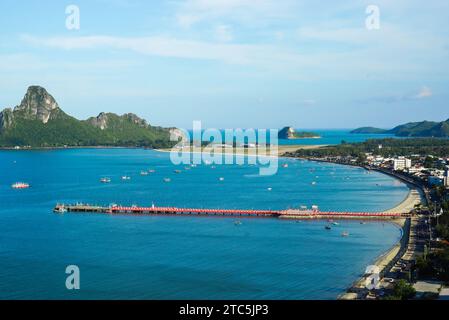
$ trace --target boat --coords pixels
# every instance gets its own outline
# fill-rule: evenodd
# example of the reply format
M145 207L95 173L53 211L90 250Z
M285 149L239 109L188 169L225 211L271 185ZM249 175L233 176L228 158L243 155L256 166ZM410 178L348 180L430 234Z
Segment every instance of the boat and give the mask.
M155 173L156 171L152 169L148 170L148 173Z
M110 183L111 181L111 179L106 177L104 177L100 179L100 182L103 183Z
M141 171L140 174L142 176L147 176L149 173L146 171Z
M348 237L349 236L349 232L345 231L341 234L343 238L344 237Z
M165 178L163 179L165 183L166 181L167 183L172 181L171 180L170 178Z
M238 220L234 222L234 225L239 226L237 225L242 225L242 222Z
M125 181L130 180L131 180L131 177L129 176L122 176L121 179Z
M220 177L219 179L220 181L224 181L225 180L224 177Z
M331 230L332 229L330 225L326 225L325 228L327 230Z
M289 165L286 163L281 166L284 168L288 168Z
M175 171L173 172L178 174L182 172L181 170L173 170Z
M13 184L10 186L14 189L26 189L30 187L31 186L27 183L22 182L18 182Z
M266 189L269 191L272 191L272 188L270 187Z
M67 210L64 205L59 205L59 204L54 208L53 212L54 210L54 213L57 213L62 214L66 212L67 212Z
M316 185L316 182L314 181L310 184L315 185Z
M334 226L338 226L340 224L338 222L334 222L332 223Z

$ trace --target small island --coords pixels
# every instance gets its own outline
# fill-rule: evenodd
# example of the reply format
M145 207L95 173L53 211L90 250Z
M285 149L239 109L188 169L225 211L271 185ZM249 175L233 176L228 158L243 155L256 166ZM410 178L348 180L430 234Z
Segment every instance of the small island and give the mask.
M289 127L285 127L281 130L280 130L278 135L279 139L318 139L322 137L318 134L313 132L300 131L302 132L296 132L295 128Z

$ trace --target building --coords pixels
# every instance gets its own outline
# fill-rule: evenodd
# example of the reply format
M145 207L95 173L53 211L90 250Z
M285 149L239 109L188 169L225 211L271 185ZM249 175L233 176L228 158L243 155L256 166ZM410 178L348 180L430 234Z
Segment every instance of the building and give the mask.
M411 168L411 159L408 159L404 157L400 157L393 159L393 168L395 171L398 170L402 170Z
M444 178L443 182L445 187L448 188L449 188L449 167L446 167L445 173L444 174Z

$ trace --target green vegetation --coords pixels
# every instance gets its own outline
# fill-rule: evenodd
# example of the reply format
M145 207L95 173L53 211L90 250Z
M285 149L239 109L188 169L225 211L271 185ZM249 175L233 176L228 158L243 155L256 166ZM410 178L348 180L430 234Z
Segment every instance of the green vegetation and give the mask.
M352 131L351 132L351 133L358 134L383 134L388 133L388 130L376 128L374 127L363 127L361 128L356 129Z
M306 138L320 138L320 135L316 133L312 132L307 132L304 131L300 132L295 132L294 134L294 138L299 138L297 139Z
M449 139L427 138L421 138L399 139L389 138L391 139L373 139L360 143L347 143L343 141L340 145L317 148L318 149L302 149L290 154L290 156L305 157L347 156L358 157L362 154L369 153L386 157L399 155L403 156L422 155L431 155L439 157L446 156L449 154Z
M5 129L0 133L0 147L7 147L21 146L40 147L84 146L114 146L145 147L160 148L173 146L169 139L169 133L167 129L156 128L151 126L145 127L141 127L136 125L130 121L116 115L110 117L107 128L103 130L90 124L86 121L80 121L67 115L60 110L45 124L38 120L30 120L19 117L15 117L13 125Z
M384 298L386 300L408 300L413 298L416 294L416 290L406 281L402 279L395 284L392 294Z
M449 119L441 122L436 122L426 121L409 123L402 125L400 125L390 130L387 130L370 127L366 127L355 129L351 133L381 134L393 134L400 137L449 137Z
M61 110L55 100L44 88L37 86L30 86L20 105L13 109L6 109L0 113L0 147L13 147L17 146L42 147L87 146L112 146L135 147L163 148L173 146L174 142L170 142L170 130L149 125L142 119L133 114L127 114L120 116L110 113L101 113L98 117L89 119L85 121L80 121L68 115Z
M278 135L279 139L293 139L312 138L320 138L320 135L316 133L312 132L300 131L302 132L296 132L294 128L290 127L285 127L279 131Z

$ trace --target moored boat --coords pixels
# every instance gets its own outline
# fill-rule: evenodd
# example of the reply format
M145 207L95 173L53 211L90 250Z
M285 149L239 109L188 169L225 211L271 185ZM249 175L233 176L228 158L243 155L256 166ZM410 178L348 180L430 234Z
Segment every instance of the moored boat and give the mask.
M10 186L14 189L26 189L30 187L31 186L27 183L22 182L18 182L13 184Z

